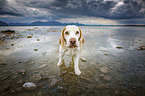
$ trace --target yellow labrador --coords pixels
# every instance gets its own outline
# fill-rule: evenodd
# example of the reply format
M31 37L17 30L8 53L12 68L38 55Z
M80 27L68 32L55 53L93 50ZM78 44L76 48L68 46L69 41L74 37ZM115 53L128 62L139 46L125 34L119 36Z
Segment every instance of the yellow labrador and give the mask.
M74 64L74 70L76 75L80 75L81 73L78 66L79 56L80 53L82 48L82 45L84 42L85 41L81 30L78 26L74 25L69 25L65 27L64 27L61 33L61 35L59 39L59 45L60 43L59 52L59 60L57 64L59 66L63 64L63 58L66 52L68 51L70 56L74 59L71 60L73 60Z

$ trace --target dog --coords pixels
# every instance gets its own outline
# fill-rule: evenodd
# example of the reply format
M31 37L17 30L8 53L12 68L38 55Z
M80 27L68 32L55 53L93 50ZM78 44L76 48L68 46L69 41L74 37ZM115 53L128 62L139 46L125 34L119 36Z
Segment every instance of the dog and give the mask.
M69 56L71 56L74 64L74 71L76 75L80 75L81 73L81 72L78 66L79 56L80 53L82 49L82 45L84 44L85 40L84 38L81 30L78 26L74 25L66 25L68 26L64 27L61 33L59 40L60 47L59 48L59 60L57 64L57 66L59 66L63 64L64 56L66 52L69 52Z

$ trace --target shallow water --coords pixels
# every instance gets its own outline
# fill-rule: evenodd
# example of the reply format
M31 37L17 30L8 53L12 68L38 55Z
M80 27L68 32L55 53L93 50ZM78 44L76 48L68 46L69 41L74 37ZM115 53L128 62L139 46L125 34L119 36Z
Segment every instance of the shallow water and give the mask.
M86 58L86 62L79 61L79 66L82 73L80 76L75 76L73 70L73 66L69 66L70 60L66 56L65 63L66 66L57 67L58 57L58 50L59 46L58 41L63 26L17 26L7 27L1 26L0 30L8 30L6 29L16 30L16 34L11 35L9 36L5 34L0 33L0 86L0 95L17 96L31 96L29 95L38 96L50 96L56 95L63 96L67 95L74 96L91 96L118 96L143 96L145 93L145 50L137 50L137 48L141 46L145 46L145 32L144 27L121 27L85 26L80 26L84 35L85 41L83 46L83 50L80 56ZM27 91L22 88L23 84L28 81L36 84L38 88L32 91ZM27 36L31 36L33 38L27 38Z

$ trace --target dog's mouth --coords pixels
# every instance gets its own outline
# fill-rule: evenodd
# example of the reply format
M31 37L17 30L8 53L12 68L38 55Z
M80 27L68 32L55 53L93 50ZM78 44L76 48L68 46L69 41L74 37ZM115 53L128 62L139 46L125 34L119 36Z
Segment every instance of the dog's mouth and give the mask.
M79 47L77 46L73 44L68 47L70 48L72 48Z

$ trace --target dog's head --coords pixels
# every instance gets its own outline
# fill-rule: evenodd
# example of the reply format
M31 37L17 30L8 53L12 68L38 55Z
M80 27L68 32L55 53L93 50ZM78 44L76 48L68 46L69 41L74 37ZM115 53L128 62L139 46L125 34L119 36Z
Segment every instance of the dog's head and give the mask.
M69 25L64 28L63 29L61 33L60 40L59 38L59 43L60 43L62 47L73 48L79 47L82 48L82 44L84 43L84 38L81 30L78 26L74 25Z

